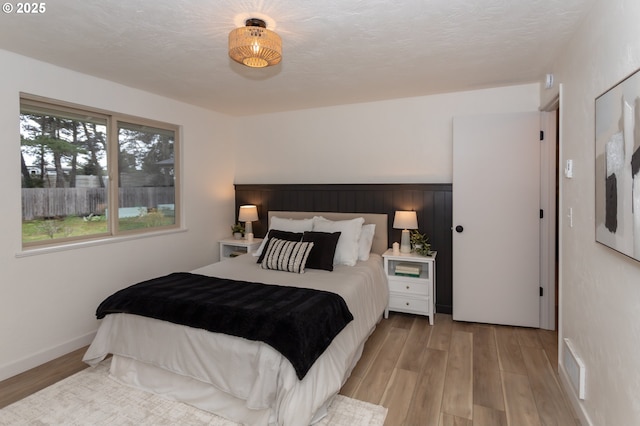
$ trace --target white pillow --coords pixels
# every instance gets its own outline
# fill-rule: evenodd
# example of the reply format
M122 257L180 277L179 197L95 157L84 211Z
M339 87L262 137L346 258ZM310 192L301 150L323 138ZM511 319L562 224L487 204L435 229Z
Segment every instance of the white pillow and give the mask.
M341 232L336 248L333 264L336 265L340 264L350 266L354 266L358 259L359 241L364 221L362 217L349 220L336 221L332 221L320 216L313 217L313 231L320 232Z
M259 257L264 249L268 239L266 237L271 229L292 232L302 233L306 231L311 231L313 227L313 219L303 219L297 220L272 216L266 235L258 249L253 254L253 256Z
M359 241L358 260L364 261L368 260L371 249L375 231L375 224L363 224Z
M274 229L291 232L297 232L302 233L306 231L311 231L313 227L313 219L301 219L297 220L286 218L280 218L272 215L270 224L269 229Z

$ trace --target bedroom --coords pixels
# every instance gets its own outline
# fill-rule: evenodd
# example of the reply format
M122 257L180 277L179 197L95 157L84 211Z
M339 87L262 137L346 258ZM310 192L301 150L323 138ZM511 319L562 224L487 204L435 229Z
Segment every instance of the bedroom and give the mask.
M449 122L453 115L538 109L554 96L536 83L277 113L248 118L228 116L4 51L0 52L3 69L0 112L2 199L2 274L0 367L5 378L87 344L95 331L94 309L98 301L123 285L177 269L193 269L217 259L216 241L227 236L229 224L235 219L233 183L253 183L258 179L272 183L450 182L451 174L451 146ZM184 200L187 228L186 232L33 256L15 257L20 251L20 187L17 157L18 92L25 92L182 124L184 131ZM593 228L593 138L593 99L640 66L640 31L635 24L640 11L636 1L594 1L594 7L565 48L557 53L551 71L564 88L561 124L563 142L561 156L574 159L575 179L562 181L562 206L574 208L573 227L562 226L560 334L574 340L588 370L588 399L576 402L582 415L593 424L630 424L640 418L632 396L638 394L638 348L637 312L639 264L595 243ZM390 162L390 151L400 141L405 152L422 154ZM276 154L283 147L289 151L286 160ZM360 161L363 151L370 153L365 165ZM313 158L317 168L308 167L307 158ZM323 164L334 164L331 174ZM429 135L415 140L412 135ZM2 43L9 50L10 40ZM364 125L377 122L376 128ZM309 146L298 143L308 139Z

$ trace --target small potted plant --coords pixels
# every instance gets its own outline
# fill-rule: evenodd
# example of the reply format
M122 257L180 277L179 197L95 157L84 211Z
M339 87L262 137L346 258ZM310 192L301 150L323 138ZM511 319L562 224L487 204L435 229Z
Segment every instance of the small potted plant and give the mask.
M425 234L421 234L418 230L413 230L410 236L410 240L411 246L413 251L418 254L424 256L429 256L431 253L431 247L429 242L428 244L428 238Z
M240 239L244 236L245 229L243 225L239 223L237 223L231 226L232 232L232 233L235 239Z

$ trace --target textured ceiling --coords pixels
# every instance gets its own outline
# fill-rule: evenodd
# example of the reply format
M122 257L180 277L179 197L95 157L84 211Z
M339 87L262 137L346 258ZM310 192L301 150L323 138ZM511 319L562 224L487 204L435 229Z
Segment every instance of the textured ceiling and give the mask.
M231 115L243 115L380 100L542 81L559 49L566 43L596 0L204 0L50 0L43 14L21 15L14 13L0 13L0 48ZM280 34L283 41L283 59L280 65L264 69L249 69L232 61L227 54L227 34L251 16L266 19L269 28Z

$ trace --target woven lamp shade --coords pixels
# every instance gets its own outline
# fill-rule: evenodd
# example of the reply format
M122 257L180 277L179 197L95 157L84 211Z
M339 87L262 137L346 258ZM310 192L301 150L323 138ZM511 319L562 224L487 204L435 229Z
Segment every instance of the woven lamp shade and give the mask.
M250 67L259 68L278 64L282 58L282 42L280 37L274 32L266 29L264 21L256 19L251 19L246 21L247 26L232 30L229 35L229 56L235 61Z

